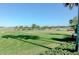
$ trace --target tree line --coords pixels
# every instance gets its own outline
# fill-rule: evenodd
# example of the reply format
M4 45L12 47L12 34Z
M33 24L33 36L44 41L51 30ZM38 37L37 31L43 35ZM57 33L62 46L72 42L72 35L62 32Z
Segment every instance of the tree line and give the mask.
M30 25L32 26L18 26L14 27L16 31L17 30L36 30L34 29L41 30L49 29L58 28L68 28L70 26L42 26L35 24Z

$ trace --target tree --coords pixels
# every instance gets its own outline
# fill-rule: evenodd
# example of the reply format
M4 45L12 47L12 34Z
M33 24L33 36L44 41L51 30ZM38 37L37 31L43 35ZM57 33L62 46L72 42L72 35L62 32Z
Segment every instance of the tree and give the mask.
M42 30L49 29L49 26L42 26L41 28Z
M23 26L19 26L19 30L23 30Z
M19 30L19 26L15 26L15 30Z
M78 3L65 3L64 6L69 7L71 10L74 6L78 6Z
M37 25L36 24L32 24L32 29L33 29L37 28Z
M69 21L70 25L71 28L74 29L75 33L77 33L77 29L76 31L78 22L78 17L74 17L73 19Z
M23 29L24 30L28 29L27 30L30 28L28 26L24 26Z
M36 26L38 30L40 30L40 26L38 25Z
M77 3L66 3L64 4L67 8L68 6L71 10L74 6L78 6L78 20L77 29L77 33L76 44L76 51L78 51L79 53L79 4Z

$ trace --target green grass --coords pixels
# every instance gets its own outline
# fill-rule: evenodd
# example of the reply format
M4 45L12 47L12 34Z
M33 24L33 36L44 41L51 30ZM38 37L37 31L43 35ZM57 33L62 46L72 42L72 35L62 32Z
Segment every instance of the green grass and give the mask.
M17 54L21 55L25 55L23 54L28 55L37 55L41 53L42 51L42 53L48 50L52 49L61 45L61 44L68 43L66 42L62 40L63 41L58 40L55 40L55 38L62 39L67 37L71 35L71 33L66 31L60 31L46 30L31 30L21 31L7 30L0 30L0 54L2 55L6 54L5 55L7 54L12 55L19 55Z

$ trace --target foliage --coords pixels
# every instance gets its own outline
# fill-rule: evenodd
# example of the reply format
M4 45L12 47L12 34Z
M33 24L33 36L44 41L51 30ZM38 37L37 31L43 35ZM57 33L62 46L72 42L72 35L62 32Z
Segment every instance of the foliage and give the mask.
M64 6L69 7L71 10L74 6L78 6L78 3L64 3Z
M78 20L78 17L75 17L71 20L70 20L69 24L70 22L70 27L74 29L76 32L77 26L78 22L77 24Z
M73 47L75 46L74 43L66 43L66 45L63 44L57 47L50 50L45 51L44 53L40 53L40 55L79 55L79 52L76 52L74 48Z

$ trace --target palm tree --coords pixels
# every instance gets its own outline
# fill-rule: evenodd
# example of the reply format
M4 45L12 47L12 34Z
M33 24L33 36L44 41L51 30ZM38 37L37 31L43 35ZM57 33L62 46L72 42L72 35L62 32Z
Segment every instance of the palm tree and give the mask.
M76 43L76 51L78 51L79 53L79 4L77 3L67 3L63 4L67 7L69 7L71 10L74 6L78 6L78 20L77 31Z

